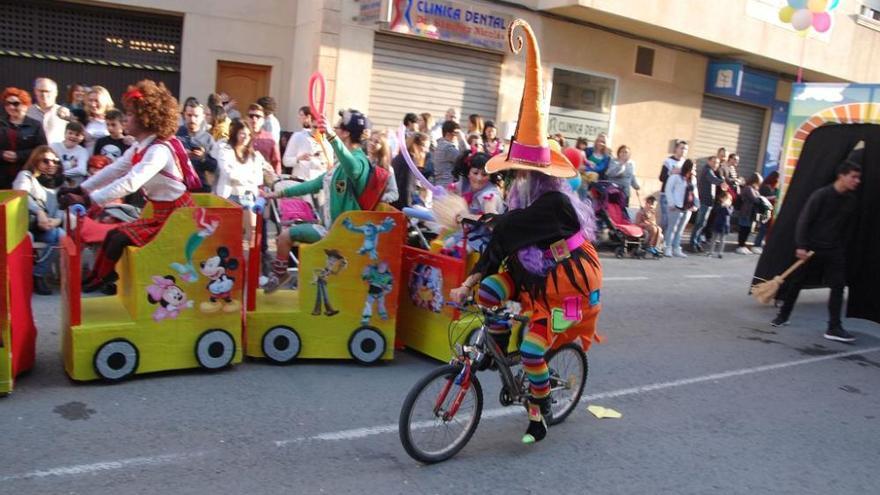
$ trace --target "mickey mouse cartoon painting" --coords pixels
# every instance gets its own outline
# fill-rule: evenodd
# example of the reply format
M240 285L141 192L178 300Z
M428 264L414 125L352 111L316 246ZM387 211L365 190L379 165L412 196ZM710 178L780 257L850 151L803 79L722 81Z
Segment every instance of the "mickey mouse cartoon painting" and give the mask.
M167 275L163 277L153 275L152 279L153 283L147 287L147 298L149 303L158 305L152 316L156 322L166 319L176 319L182 309L192 308L194 302L188 299L183 289L176 285L176 280L174 276Z
M233 313L241 310L241 302L232 299L231 295L235 282L235 278L230 276L230 272L237 270L239 266L238 260L231 257L228 247L221 246L217 250L217 254L205 260L200 263L200 271L209 281L206 287L209 293L209 300L200 304L200 311L207 313L212 313L220 311Z

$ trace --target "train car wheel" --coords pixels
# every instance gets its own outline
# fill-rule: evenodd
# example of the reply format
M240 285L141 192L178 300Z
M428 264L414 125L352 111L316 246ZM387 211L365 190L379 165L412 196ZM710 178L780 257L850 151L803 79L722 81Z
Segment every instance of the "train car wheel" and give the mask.
M205 332L197 339L195 352L197 360L201 366L207 369L219 369L229 365L234 357L235 353L235 340L228 332L218 329L213 329Z
M374 364L384 355L386 348L386 344L384 336L375 328L365 326L358 329L352 334L348 345L351 356L358 362L362 364Z
M272 362L278 364L286 364L291 362L296 359L301 349L301 339L295 330L289 327L283 326L275 326L265 333L262 340L262 350L265 356Z
M114 382L122 380L132 375L137 370L139 359L139 354L137 348L129 341L122 339L107 341L96 352L94 358L93 363L96 374L104 380Z

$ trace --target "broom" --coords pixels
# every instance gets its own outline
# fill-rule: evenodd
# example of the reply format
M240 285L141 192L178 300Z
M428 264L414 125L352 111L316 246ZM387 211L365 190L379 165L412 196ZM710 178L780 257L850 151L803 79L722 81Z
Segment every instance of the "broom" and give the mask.
M804 264L813 256L814 252L810 251L805 259L799 259L780 275L776 276L769 280L763 280L751 287L751 295L756 301L762 304L773 304L777 293L781 286L788 277Z

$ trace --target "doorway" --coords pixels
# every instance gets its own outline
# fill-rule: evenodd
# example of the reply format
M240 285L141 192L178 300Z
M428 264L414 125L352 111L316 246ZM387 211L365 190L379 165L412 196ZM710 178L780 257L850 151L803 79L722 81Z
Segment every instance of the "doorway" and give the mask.
M268 66L218 60L217 66L216 93L226 92L232 100L236 100L237 104L236 109L242 114L246 113L247 106L255 102L260 97L269 95L271 71L272 67Z

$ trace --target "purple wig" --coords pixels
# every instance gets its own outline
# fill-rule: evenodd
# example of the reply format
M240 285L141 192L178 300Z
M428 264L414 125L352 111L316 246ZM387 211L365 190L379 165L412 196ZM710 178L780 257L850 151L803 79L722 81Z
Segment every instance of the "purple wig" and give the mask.
M508 196L508 209L515 209L526 208L546 192L560 191L568 197L578 217L581 228L586 238L593 243L595 239L595 217L591 207L578 198L569 185L567 180L554 177L538 172L525 172L519 171L511 184Z

